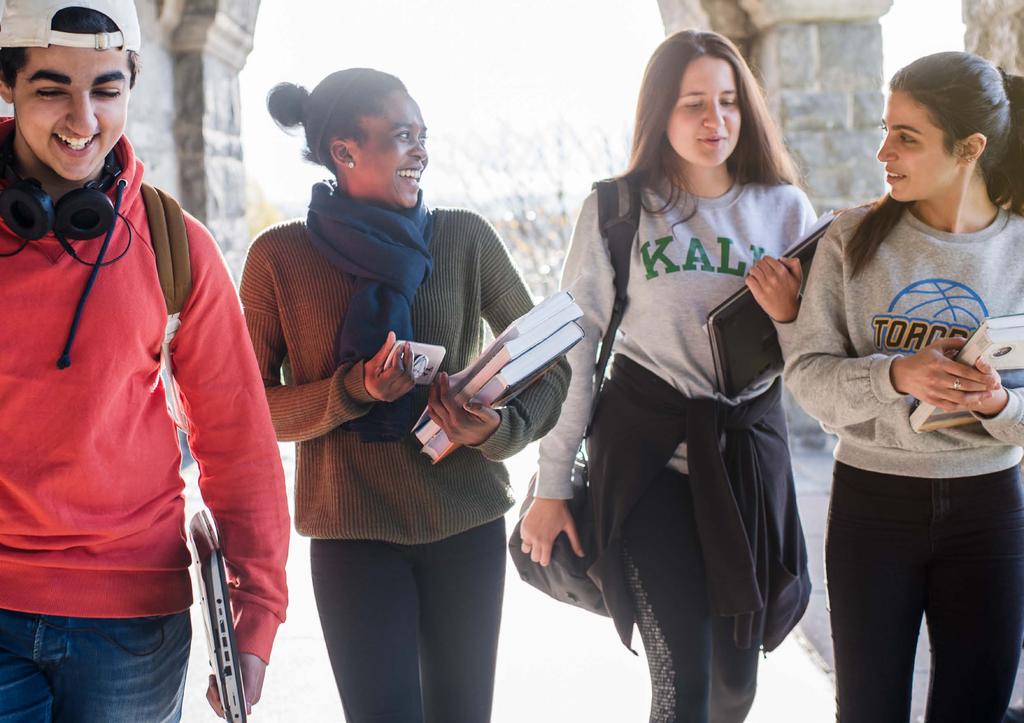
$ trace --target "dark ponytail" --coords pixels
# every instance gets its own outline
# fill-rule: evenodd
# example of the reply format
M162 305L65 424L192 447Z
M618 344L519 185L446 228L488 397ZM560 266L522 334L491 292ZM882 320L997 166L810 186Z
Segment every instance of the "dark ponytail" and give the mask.
M1003 170L1006 177L1006 191L1008 207L1016 213L1024 213L1024 76L1010 74L1003 72L1003 77L1010 108L1011 126L1008 141L1006 157L1003 166Z
M268 112L280 128L287 129L304 126L306 140L305 159L324 166L334 174L336 170L330 156L330 141L339 138L363 140L365 134L359 121L364 117L382 113L382 101L393 92L407 92L403 83L395 76L369 68L352 68L331 73L319 83L311 93L301 86L290 83L281 83L272 88L267 97Z
M942 130L947 153L954 153L958 142L975 133L986 136L987 145L977 163L992 203L1020 214L1024 211L1024 78L1005 74L983 58L966 52L942 52L920 58L897 72L889 83L889 92L904 92L927 109L933 123ZM874 256L878 248L898 223L907 204L896 200L887 194L874 202L854 233L849 245L848 256L854 276L861 271Z

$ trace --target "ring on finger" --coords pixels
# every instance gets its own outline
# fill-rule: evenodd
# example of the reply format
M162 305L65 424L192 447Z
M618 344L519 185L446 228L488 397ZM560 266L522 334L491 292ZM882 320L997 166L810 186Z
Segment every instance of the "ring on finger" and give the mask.
M955 391L961 391L962 387L961 379L955 375L952 385L952 389Z

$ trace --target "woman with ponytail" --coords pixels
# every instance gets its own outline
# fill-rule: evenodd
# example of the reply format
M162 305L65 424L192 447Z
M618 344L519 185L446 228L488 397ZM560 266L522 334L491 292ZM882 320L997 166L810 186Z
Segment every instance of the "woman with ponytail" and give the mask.
M268 109L279 126L304 128L307 159L326 168L331 180L314 185L307 217L270 228L253 241L242 278L241 296L279 440L297 442L295 517L298 532L309 537L314 594L345 715L349 722L476 723L490 718L505 563L504 514L513 501L502 461L548 430L556 420L569 378L564 361L500 410L455 403L444 372L464 368L482 349L482 321L497 333L531 308L530 296L499 237L483 217L462 209L428 209L419 184L427 165L426 128L418 107L398 78L372 69L349 69L330 74L311 93L293 84L279 84L268 95ZM408 431L428 400L432 416L460 448L433 467ZM410 347L397 341L434 343L447 349L439 380L428 390L412 385Z
M878 201L842 214L819 245L797 320L778 327L786 359L786 381L801 405L838 436L825 554L837 683L838 718L845 723L909 720L916 644L923 615L927 622L933 654L926 721L1000 722L1011 695L1024 633L1024 500L1019 469L1024 441L1024 390L1006 387L997 372L980 360L973 368L952 359L984 318L1024 312L1024 92L1024 79L1004 73L982 58L962 51L925 56L897 72L890 83L883 124L885 137L877 156L884 167L890 191ZM974 423L916 434L908 421L916 398L945 410L970 411Z

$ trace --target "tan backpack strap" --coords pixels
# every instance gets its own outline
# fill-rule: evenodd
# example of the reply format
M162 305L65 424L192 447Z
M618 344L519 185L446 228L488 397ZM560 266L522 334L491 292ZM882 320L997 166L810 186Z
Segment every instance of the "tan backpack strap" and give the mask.
M156 257L157 271L169 315L180 313L191 291L192 281L187 233L182 209L179 203L169 194L144 182L141 189L146 208L151 240Z

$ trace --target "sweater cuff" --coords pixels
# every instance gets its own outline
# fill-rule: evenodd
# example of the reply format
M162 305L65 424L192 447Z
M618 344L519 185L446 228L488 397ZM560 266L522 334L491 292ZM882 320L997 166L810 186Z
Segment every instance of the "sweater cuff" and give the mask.
M1024 399L1018 391L1013 389L1007 389L1008 398L1006 404L1002 410L994 416L985 416L972 412L973 416L981 422L987 431L995 437L1002 431L1008 431L1019 425L1024 425Z
M542 466L537 473L534 496L540 498L562 499L567 500L573 498L572 475L571 469L567 475L553 475L550 470L545 470Z
M509 418L499 408L497 411L501 417L499 424L493 433L483 443L470 447L481 452L485 458L491 461L502 461L516 454L519 450L519 446L513 435Z
M375 403L377 400L372 397L366 389L364 383L364 361L358 361L351 366L344 374L342 378L342 382L345 392L351 399L360 404L367 405Z
M796 338L796 319L789 322L781 322L771 319L777 335L779 344L784 360L789 358L793 344Z
M869 378L872 391L880 403L887 404L901 400L906 396L894 388L891 378L891 366L897 355L887 356L878 355L871 359L869 369Z
M249 602L239 605L235 604L235 634L239 652L249 653L257 656L265 663L269 664L271 651L278 627L281 623L280 619L270 611L256 603Z

